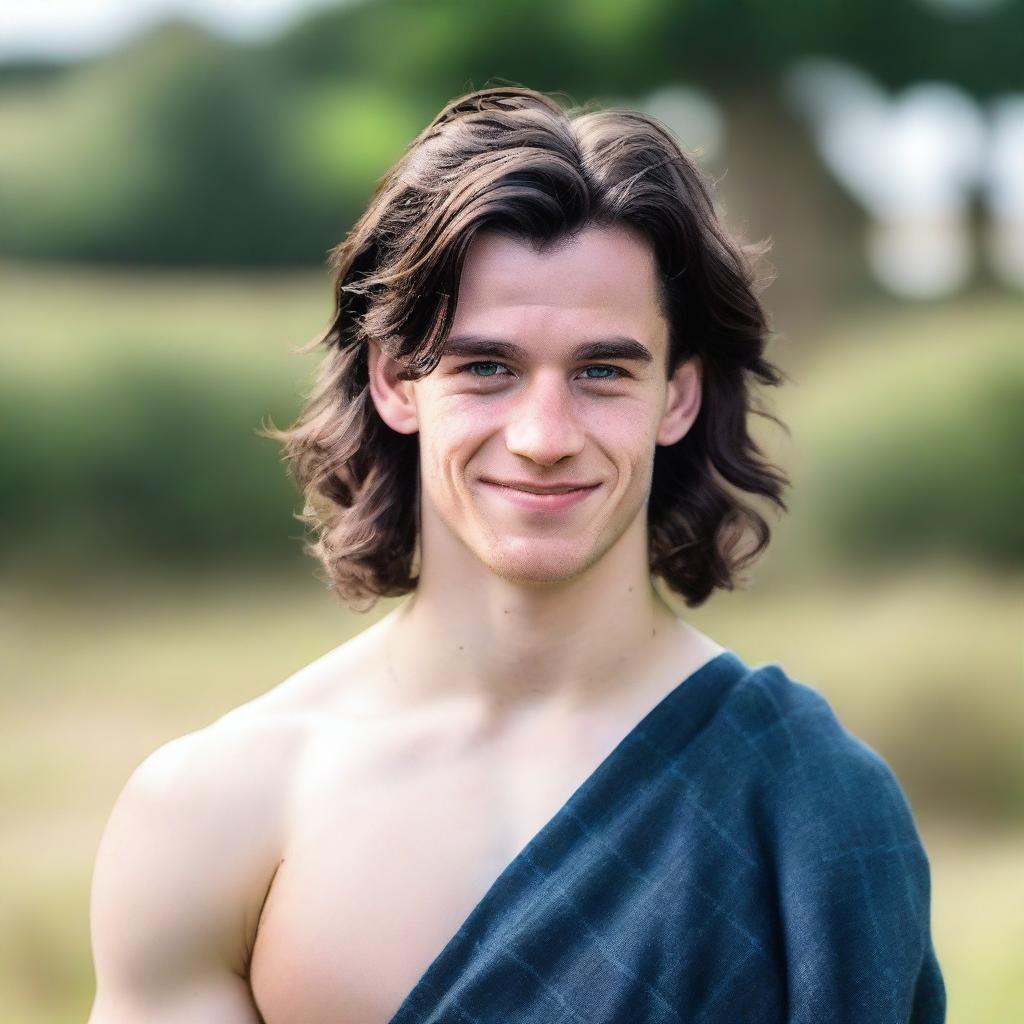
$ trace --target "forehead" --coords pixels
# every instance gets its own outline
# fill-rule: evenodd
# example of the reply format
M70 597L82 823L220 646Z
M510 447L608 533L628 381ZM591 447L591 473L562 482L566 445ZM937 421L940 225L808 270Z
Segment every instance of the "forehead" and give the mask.
M649 244L641 236L623 227L591 227L539 252L531 241L485 230L474 237L464 263L453 330L493 334L497 326L527 338L531 334L570 333L575 341L587 333L618 334L642 338L655 345L668 330L660 308L656 259Z

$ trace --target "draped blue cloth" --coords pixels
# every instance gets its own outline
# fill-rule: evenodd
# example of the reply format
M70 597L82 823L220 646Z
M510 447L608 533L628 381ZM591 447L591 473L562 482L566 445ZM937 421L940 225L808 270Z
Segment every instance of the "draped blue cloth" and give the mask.
M930 865L904 792L886 761L839 722L827 700L816 690L792 679L775 663L753 669L727 649L680 683L633 728L504 870L402 1003L391 1024L928 1024L945 1021L946 990L930 937Z

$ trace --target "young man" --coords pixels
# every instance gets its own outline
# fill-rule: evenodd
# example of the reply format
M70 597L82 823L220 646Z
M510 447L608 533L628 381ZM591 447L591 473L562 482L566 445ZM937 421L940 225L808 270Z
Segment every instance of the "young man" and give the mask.
M299 419L282 437L318 536L314 547L337 593L354 605L411 592L387 617L253 702L155 752L136 770L116 805L99 853L94 883L93 932L98 988L91 1024L264 1021L268 1024L649 1022L794 1023L942 1022L946 997L929 934L929 865L903 793L886 763L838 723L825 699L772 665L755 669L677 616L653 586L656 578L693 607L723 586L768 543L766 521L741 499L758 494L782 506L783 474L766 463L747 432L752 383L778 384L781 377L764 358L765 322L744 256L718 224L707 182L659 124L630 111L569 114L540 93L504 87L451 102L382 182L366 213L335 254L337 308L318 385Z

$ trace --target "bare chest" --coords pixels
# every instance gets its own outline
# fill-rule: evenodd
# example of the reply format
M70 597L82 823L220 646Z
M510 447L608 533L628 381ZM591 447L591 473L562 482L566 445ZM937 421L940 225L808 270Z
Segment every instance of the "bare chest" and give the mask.
M531 747L485 757L400 745L383 756L379 750L346 764L325 754L306 769L298 789L290 838L263 909L249 973L252 991L266 1024L385 1024L508 864L554 815L606 753L600 744L537 736Z

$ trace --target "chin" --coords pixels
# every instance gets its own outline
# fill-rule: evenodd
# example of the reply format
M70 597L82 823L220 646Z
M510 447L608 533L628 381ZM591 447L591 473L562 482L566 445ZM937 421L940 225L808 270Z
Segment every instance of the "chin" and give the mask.
M567 582L580 576L599 560L602 552L590 548L584 549L577 543L545 543L532 539L519 545L511 545L500 551L490 550L482 560L495 575L507 582L526 585L532 584L541 585Z

